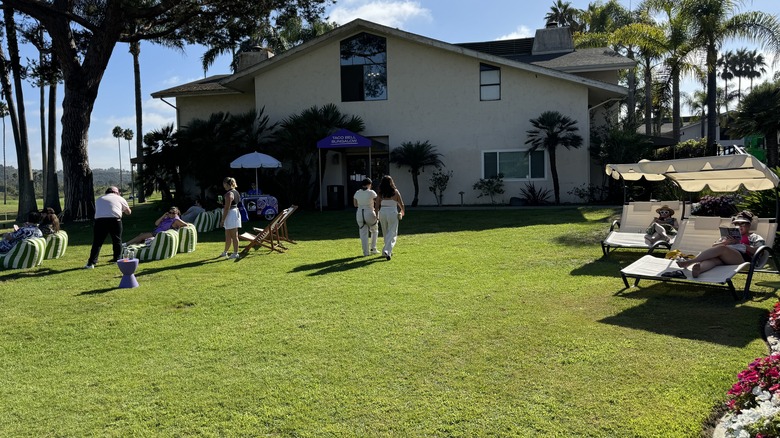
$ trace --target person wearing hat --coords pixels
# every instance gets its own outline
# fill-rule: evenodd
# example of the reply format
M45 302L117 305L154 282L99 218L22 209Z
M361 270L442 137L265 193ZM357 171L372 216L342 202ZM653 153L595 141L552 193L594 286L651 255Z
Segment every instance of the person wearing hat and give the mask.
M675 211L667 205L665 204L656 210L660 217L654 219L648 227L646 231L645 240L648 245L652 245L657 242L661 241L665 242L669 242L672 236L676 235L679 225L677 219L673 217Z
M744 210L732 218L732 224L738 227L740 231L740 238L727 237L721 239L692 259L686 260L678 260L676 264L682 268L690 268L694 279L702 273L720 265L736 265L745 262L750 262L757 249L765 244L764 238L757 234L751 233L750 229L754 216L750 211Z
M112 241L113 257L109 262L115 262L121 255L121 242L123 229L122 220L123 214L131 214L131 210L126 201L120 194L119 189L114 186L110 186L106 191L104 195L98 198L95 203L95 219L93 231L93 240L89 258L85 267L87 269L93 269L97 263L100 250L104 242L106 236L110 236Z
M371 189L372 181L369 177L362 180L362 187L357 191L353 197L353 205L357 208L356 215L356 220L359 227L359 233L362 245L363 256L367 256L370 254L379 254L376 247L378 234L378 219L375 210L375 200L377 196L376 192ZM369 247L369 237L370 239L370 250Z

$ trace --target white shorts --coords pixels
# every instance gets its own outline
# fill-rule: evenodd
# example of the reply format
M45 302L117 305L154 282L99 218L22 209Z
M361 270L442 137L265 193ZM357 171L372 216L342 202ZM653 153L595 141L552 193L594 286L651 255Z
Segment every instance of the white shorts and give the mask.
M240 214L238 208L231 208L225 218L224 224L224 228L227 230L241 228L242 224Z

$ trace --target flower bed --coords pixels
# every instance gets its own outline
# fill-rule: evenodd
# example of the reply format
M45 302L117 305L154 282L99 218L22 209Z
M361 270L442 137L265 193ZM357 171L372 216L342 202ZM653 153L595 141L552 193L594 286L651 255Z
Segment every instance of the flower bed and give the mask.
M777 335L780 331L780 301L771 310L765 329L770 350L770 354L765 357L756 359L744 370L737 375L737 381L728 392L729 400L727 404L729 412L723 419L724 437L751 438L780 438L780 340Z

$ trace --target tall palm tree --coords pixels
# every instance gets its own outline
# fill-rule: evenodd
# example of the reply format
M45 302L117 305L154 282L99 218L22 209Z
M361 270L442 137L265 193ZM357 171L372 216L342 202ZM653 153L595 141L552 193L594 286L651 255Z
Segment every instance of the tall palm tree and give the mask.
M124 129L119 126L115 126L112 131L112 135L116 138L118 143L119 171L119 187L120 191L123 190L122 178L121 149L121 144L120 140L124 135Z
M747 48L741 48L736 51L732 65L732 74L738 79L737 94L738 103L741 102L742 95L741 79L747 77L747 71L749 63L749 53Z
M526 131L528 138L524 143L532 146L528 149L528 153L538 150L547 150L550 160L550 165L553 182L555 201L556 204L560 204L560 190L557 170L556 153L558 147L562 146L568 149L581 147L583 143L583 138L577 133L579 129L576 125L576 121L556 111L545 111L538 118L529 120L534 128Z
M724 82L724 89L726 94L728 95L728 81L734 78L733 68L735 60L735 55L733 51L729 50L721 55L718 59L717 65L720 69L718 75ZM728 105L726 105L726 112L729 112Z
M705 130L707 103L707 96L705 90L695 90L692 95L684 94L683 98L683 102L692 112L694 116L692 120L700 120L701 136L703 139L705 135Z
M426 140L422 142L418 141L414 142L403 142L400 147L394 148L390 153L389 160L400 168L402 166L408 166L412 176L414 191L414 195L411 206L416 207L418 203L419 185L418 176L425 166L439 168L444 165L440 158L442 155L436 151L436 147Z
M681 13L691 25L692 40L696 42L698 46L706 51L707 80L708 100L707 145L708 153L712 155L716 154L716 110L717 68L718 50L726 40L736 37L742 37L755 41L775 54L780 53L780 22L776 16L762 12L754 11L739 13L738 8L743 2L736 0L681 0Z
M6 128L5 119L9 114L9 110L7 104L4 102L0 101L0 117L2 117L3 133L3 195L3 204L7 204L7 178L6 155Z
M776 167L778 163L778 147L777 134L780 129L780 84L767 82L758 86L746 96L737 109L735 119L730 128L736 135L745 136L760 133L765 136L767 149L767 164L771 167Z
M124 129L122 136L128 143L128 165L131 171L131 194L133 197L133 205L135 205L135 199L139 196L135 192L134 182L134 178L133 165L131 161L132 159L132 155L130 141L134 138L134 134L133 130L129 129Z
M748 62L746 66L746 76L750 81L750 90L753 91L753 80L759 78L768 71L766 69L767 65L763 55L757 52L757 50L753 50L749 53Z

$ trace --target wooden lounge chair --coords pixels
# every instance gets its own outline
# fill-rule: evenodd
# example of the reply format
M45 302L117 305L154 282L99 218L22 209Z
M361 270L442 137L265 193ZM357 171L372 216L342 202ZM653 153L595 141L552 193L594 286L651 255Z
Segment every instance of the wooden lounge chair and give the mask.
M680 221L684 214L685 209L691 207L681 201L653 201L651 202L631 202L624 204L620 219L613 222L607 236L601 243L602 251L605 256L612 250L619 248L646 249L650 252L661 246L669 248L674 239L669 243L662 242L654 246L648 245L644 238L649 225L658 215L655 211L666 204L675 211L675 217Z
M256 234L246 232L239 235L239 240L246 240L251 242L241 252L242 257L246 255L251 248L257 249L260 247L266 247L274 251L282 252L287 249L282 242L296 243L288 237L289 236L286 225L287 220L298 207L294 205L278 214L265 228L253 228Z
M638 285L640 279L647 279L661 281L692 282L710 284L726 285L734 298L738 298L732 279L738 272L747 274L746 283L742 294L744 299L749 296L752 279L755 272L778 272L772 248L777 230L777 224L774 219L759 218L752 226L751 230L765 238L765 245L759 248L754 255L752 261L734 265L721 265L700 274L698 278L693 278L691 270L679 268L674 260L646 255L620 271L625 287L630 288L628 278L635 278L634 286ZM684 254L697 254L711 246L713 242L720 238L719 226L730 224L730 219L713 217L689 217L682 222L677 236L671 250L677 249ZM771 259L774 270L763 269Z

